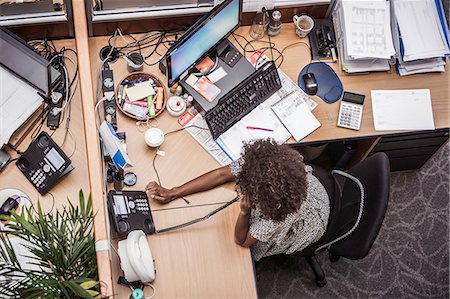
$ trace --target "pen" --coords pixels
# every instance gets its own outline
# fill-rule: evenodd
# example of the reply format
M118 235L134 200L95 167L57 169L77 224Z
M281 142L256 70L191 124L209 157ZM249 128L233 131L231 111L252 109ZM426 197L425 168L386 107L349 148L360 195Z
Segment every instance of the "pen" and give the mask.
M246 129L253 130L259 130L273 132L273 130L271 129L258 127L250 126L246 126Z

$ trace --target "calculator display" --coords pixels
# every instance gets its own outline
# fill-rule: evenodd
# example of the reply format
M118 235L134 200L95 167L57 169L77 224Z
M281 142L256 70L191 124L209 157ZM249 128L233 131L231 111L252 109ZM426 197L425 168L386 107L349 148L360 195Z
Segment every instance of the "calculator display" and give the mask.
M343 101L345 101L353 103L362 105L364 101L365 96L363 95L358 94L349 92L344 92L343 99Z

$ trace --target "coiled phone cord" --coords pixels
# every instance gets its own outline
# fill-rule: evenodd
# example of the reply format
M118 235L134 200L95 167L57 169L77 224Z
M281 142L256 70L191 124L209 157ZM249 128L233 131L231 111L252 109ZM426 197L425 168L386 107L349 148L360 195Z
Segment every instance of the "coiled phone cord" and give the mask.
M185 223L170 227L158 230L155 230L155 234L159 234L171 231L180 229L194 224L202 221L206 220L215 214L226 208L239 200L239 197L235 197L235 198L216 209L212 211L203 217L195 219L191 221Z

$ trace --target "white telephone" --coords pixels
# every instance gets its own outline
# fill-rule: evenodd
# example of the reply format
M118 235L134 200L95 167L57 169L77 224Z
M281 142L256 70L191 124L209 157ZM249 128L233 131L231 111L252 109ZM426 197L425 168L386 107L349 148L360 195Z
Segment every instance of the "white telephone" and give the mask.
M136 230L129 233L127 239L123 240L118 243L118 251L120 258L121 267L125 277L129 282L140 281L144 283L152 282L155 278L155 271L152 254L149 247L145 233L140 230Z

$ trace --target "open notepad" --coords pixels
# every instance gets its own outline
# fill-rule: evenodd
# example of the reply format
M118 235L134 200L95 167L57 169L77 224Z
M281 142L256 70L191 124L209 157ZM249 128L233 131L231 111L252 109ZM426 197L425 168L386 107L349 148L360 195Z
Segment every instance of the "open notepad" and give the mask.
M297 142L321 126L319 122L312 113L308 104L301 96L294 92L281 99L277 94L275 94L242 119L219 137L216 141L233 160L236 160L241 154L243 143L250 140L271 138L279 143L283 143L293 136ZM269 129L273 131L253 130L247 129L248 126Z
M296 141L299 141L308 135L321 126L320 122L317 119L312 113L309 108L307 104L303 101L295 94L292 94L279 101L272 106L272 110L287 129L292 135Z

